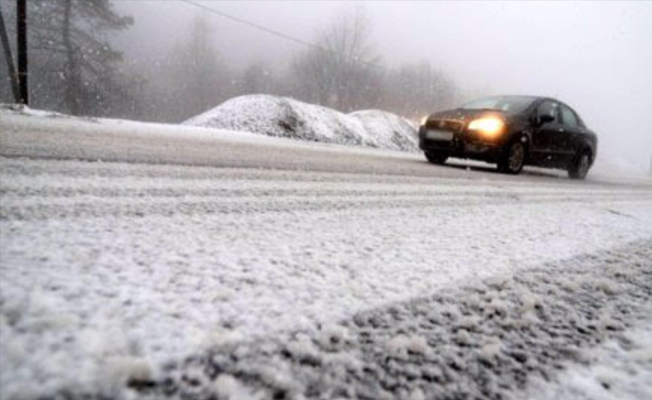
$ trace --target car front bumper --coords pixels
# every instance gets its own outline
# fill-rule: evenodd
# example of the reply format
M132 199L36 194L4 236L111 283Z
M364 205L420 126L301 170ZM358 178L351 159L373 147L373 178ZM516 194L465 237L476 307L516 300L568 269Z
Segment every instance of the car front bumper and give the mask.
M419 128L419 148L425 152L431 151L434 152L446 152L451 157L473 159L491 162L496 162L502 151L502 147L500 143L489 143L471 135L467 131L458 132L454 132L451 140L434 140L427 137L425 125Z

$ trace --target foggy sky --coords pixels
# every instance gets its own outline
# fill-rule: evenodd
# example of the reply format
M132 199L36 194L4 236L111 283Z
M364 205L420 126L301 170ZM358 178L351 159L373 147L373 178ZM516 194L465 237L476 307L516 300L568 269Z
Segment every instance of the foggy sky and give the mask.
M586 122L599 136L599 152L637 165L646 170L652 155L652 124L648 119L652 111L652 2L477 2L375 1L352 2L274 1L202 1L208 6L309 41L336 15L362 4L372 22L374 44L384 63L390 66L412 61L428 59L452 76L467 96L493 94L532 94L556 97L574 107ZM126 58L145 63L164 59L173 43L185 34L190 20L203 10L175 1L120 1L117 9L135 17L135 26L121 35L121 43L126 52ZM283 66L302 46L270 35L215 15L211 15L216 43L224 60L235 70L252 61L262 61L271 66Z

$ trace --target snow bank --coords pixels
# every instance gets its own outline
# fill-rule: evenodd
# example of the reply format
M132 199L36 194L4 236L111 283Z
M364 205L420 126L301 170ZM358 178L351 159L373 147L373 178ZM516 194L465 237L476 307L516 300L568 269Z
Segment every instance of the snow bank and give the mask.
M292 99L267 95L251 95L238 97L230 100L214 108L183 123L187 125L251 132L264 135L311 141L411 151L417 149L416 128L409 120L393 114L376 110L358 112L347 115L325 107L305 103Z
M391 143L393 146L389 148L409 151L417 149L417 135L416 128L411 121L397 115L383 111L377 110L365 110L351 113L349 116L360 120L365 128L371 134L381 143ZM380 147L387 147L385 145Z

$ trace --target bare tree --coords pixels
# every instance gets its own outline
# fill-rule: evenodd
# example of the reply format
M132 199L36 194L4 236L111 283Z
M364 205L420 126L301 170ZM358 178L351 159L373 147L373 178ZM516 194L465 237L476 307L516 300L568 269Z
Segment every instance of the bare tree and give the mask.
M452 106L458 101L458 90L454 81L443 72L437 69L428 61L424 60L416 63L406 64L388 74L385 80L385 96L384 107L411 118L417 118L425 114Z
M213 28L203 15L197 15L193 20L188 35L176 44L169 58L173 60L169 66L169 80L161 84L171 85L167 89L172 92L174 97L171 101L172 111L176 119L185 119L215 106L222 101L231 93L233 84L225 67L221 61L213 37Z
M352 13L339 14L323 32L318 36L317 43L318 47L307 50L296 58L292 65L292 74L304 100L317 102L344 111L351 111L367 100L366 90L376 87L371 83L378 78L378 74L375 65L379 60L371 43L371 24L363 8L358 6Z

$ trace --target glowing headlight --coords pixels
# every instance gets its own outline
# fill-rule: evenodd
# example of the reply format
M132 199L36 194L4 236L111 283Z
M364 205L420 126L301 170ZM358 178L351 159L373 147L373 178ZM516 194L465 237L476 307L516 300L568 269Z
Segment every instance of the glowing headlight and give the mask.
M504 127L504 122L500 119L493 117L486 117L471 121L468 126L469 130L479 131L486 136L493 137L501 133Z
M420 125L425 125L429 117L429 115L427 115L423 117L422 118L420 122Z

